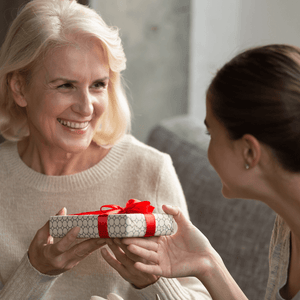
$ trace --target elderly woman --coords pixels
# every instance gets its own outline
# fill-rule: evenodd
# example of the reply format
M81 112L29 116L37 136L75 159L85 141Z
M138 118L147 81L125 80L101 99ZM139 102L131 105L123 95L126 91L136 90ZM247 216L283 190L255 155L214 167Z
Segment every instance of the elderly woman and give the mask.
M207 109L205 123L211 139L208 151L208 159L217 172L223 184L222 194L228 198L240 198L261 200L278 214L273 231L270 247L270 268L265 300L300 300L300 162L299 158L300 148L300 48L286 45L271 45L248 50L234 58L218 71L207 92ZM221 258L211 245L205 236L186 219L180 209L165 206L163 211L174 215L179 227L177 235L155 239L126 239L124 242L132 252L151 261L152 265L137 262L135 266L139 270L167 277L194 276L201 280L215 300L238 300L247 299L227 270Z
M0 249L0 299L88 299L93 295L106 296L113 291L126 299L155 299L156 294L162 299L211 299L207 291L196 279L168 279L137 271L133 266L138 257L126 255L127 251L109 239L106 246L104 239L75 240L80 228L73 228L64 238L54 241L50 235L47 220L60 209L59 214L71 213L94 210L105 204L114 204L122 206L131 198L150 201L159 213L162 202L178 206L188 215L186 204L183 193L169 156L159 152L139 142L130 133L130 110L120 82L120 72L125 69L125 57L117 30L107 26L97 13L91 9L69 0L34 0L25 6L13 23L1 48L0 63L0 131L7 141L0 145L0 226L1 230ZM110 248L110 251L97 251L100 247Z

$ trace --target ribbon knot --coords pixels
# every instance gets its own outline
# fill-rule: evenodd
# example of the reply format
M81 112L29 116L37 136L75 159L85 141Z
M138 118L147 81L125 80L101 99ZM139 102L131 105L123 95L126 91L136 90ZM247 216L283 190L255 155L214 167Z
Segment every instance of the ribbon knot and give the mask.
M155 234L156 224L154 215L152 213L155 207L151 206L149 201L139 201L134 199L130 199L126 204L124 208L120 206L116 205L105 205L101 206L100 210L97 211L85 212L73 215L98 215L98 226L99 236L102 238L109 238L107 227L107 221L108 215L115 214L144 214L147 226L146 231L145 237L149 236L153 236Z
M130 199L126 204L125 208L122 207L117 205L105 205L101 206L100 210L100 214L126 214L139 213L148 214L153 212L154 208L155 207L151 206L149 201L138 201L134 199ZM104 208L108 208L109 209L104 209Z

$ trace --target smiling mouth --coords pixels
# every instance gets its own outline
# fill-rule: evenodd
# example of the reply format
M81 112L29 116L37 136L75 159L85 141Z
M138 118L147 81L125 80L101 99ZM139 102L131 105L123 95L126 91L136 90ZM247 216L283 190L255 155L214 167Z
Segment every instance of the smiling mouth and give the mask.
M80 122L82 123L74 122L67 121L57 118L59 119L57 119L59 123L66 127L73 129L83 129L87 127L89 123L88 121L86 122Z

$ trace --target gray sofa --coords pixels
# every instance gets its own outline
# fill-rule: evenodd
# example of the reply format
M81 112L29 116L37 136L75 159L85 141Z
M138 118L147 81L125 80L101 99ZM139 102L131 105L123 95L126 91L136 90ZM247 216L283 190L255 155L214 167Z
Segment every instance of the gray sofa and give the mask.
M268 252L270 239L275 218L275 214L271 209L261 202L252 200L227 199L222 196L221 189L221 182L217 174L209 164L206 154L210 138L205 134L205 128L202 121L188 116L181 116L161 122L151 132L146 143L170 155L177 173L187 200L191 221L208 237L211 243L221 256L230 272L249 299L256 300L263 299L268 276Z

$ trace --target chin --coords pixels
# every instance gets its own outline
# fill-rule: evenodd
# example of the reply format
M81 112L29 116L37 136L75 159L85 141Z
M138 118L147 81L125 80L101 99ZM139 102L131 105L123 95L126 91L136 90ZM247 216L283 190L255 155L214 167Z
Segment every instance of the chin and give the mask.
M227 186L223 184L222 190L222 194L225 198L230 199L255 199L254 194L253 196L251 192L249 195L249 191L247 194L247 191L243 189L234 189L236 190L231 189Z
M235 198L239 198L237 197L236 197L228 187L223 184L222 190L222 194L225 198L230 199Z
M59 147L62 149L66 152L69 153L75 153L73 154L79 153L84 151L90 146L91 142L92 141L68 141L70 142L65 142Z

